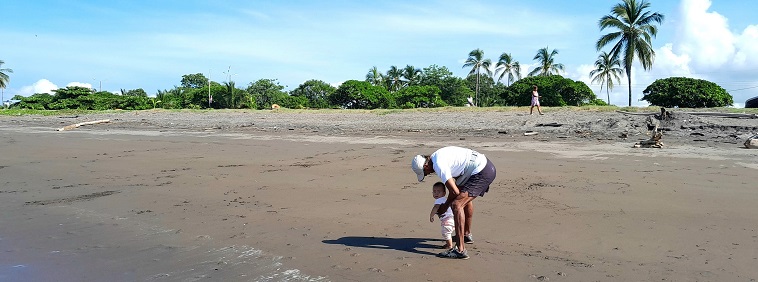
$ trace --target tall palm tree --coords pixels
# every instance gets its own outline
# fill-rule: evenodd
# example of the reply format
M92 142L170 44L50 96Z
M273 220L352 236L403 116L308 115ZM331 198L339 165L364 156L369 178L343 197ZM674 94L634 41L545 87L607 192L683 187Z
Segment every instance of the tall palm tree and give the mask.
M7 86L8 82L9 83L10 79L9 75L6 73L13 73L12 69L5 68L1 68L5 61L1 60L0 61L0 105L4 100L4 90Z
M510 53L502 53L496 66L496 73L499 72L500 74L497 80L502 80L507 73L507 86L516 81L521 79L521 70L520 65L518 61L513 61L512 57Z
M564 65L560 63L555 63L555 58L558 54L558 50L554 49L548 53L548 47L544 47L546 48L539 49L533 60L537 60L539 62L539 66L538 66L527 75L529 76L533 76L537 75L542 76L547 76L551 75L556 74L564 70Z
M395 91L399 90L402 86L402 79L403 71L395 66L391 66L387 73L385 77L385 82L387 85L387 89L390 91Z
M483 59L483 51L479 49L475 49L469 53L469 56L462 68L471 67L471 72L470 70L469 75L476 74L477 79L474 105L478 105L478 99L480 79L480 73L483 68L487 76L492 76L492 72L490 69L491 64L492 64L490 59Z
M598 51L607 45L615 41L611 50L610 54L615 57L622 56L621 63L625 70L628 81L629 99L629 106L631 106L632 95L631 88L631 70L635 57L639 60L644 70L651 69L655 54L651 44L651 38L656 36L658 29L655 23L661 24L664 19L664 15L656 12L647 11L650 5L646 0L623 0L623 2L618 4L613 7L610 14L602 17L598 23L601 31L607 28L618 30L604 35L596 42L596 47Z
M418 68L416 68L411 65L407 65L403 70L402 77L405 84L407 86L417 85L420 81L422 71Z
M373 66L366 75L366 81L370 83L375 86L378 86L383 85L384 81L384 77L382 73L378 70L376 66Z
M590 76L592 77L592 83L599 83L602 91L604 86L607 93L608 104L610 105L609 90L614 87L614 80L618 83L620 83L620 77L624 72L620 65L619 59L606 52L602 52L594 64L595 69L590 72Z

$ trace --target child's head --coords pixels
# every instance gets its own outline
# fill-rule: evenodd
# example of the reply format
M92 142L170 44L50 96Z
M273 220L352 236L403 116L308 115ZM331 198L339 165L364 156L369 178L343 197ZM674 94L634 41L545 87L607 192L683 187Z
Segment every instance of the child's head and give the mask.
M445 185L441 182L438 182L434 184L432 188L433 188L432 193L433 191L433 197L436 199L443 197L446 195L446 189Z

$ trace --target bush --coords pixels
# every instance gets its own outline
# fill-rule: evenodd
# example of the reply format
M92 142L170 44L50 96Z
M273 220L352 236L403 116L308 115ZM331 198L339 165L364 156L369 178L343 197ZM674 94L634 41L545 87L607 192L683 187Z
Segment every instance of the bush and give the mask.
M672 77L664 79L658 79L646 88L643 92L644 96L640 99L647 101L655 106L668 107L698 108L705 107L718 107L731 106L733 103L733 98L727 91L718 85L712 82L700 79L681 77Z
M506 88L501 97L507 105L526 106L531 104L532 85L538 86L538 91L540 95L540 104L543 106L568 106L566 105L578 106L590 104L597 99L594 93L585 83L565 78L559 75L553 75L549 76L534 76L521 79Z

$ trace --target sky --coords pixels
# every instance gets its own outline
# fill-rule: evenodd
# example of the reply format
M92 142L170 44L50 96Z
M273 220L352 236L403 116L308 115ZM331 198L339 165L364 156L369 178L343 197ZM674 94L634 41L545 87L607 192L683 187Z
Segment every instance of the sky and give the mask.
M598 84L592 84L589 74L598 55L595 42L610 30L601 31L597 23L620 0L558 0L516 1L510 0L324 1L138 0L83 0L53 1L4 0L0 6L0 59L6 63L0 67L14 70L3 96L6 100L15 95L27 96L69 86L83 86L113 92L142 88L151 96L180 84L182 75L202 73L216 82L234 81L242 87L260 79L276 79L288 92L307 80L316 79L337 86L347 80L363 80L373 65L385 73L391 66L424 68L432 65L445 66L457 76L465 77L471 69L462 67L471 50L480 49L495 65L501 53L509 53L521 64L524 75L537 65L533 59L538 50L545 47L557 50L556 62L564 64L563 76L584 82L604 101L607 97ZM666 16L652 42L656 55L652 69L646 71L637 63L632 70L632 106L647 106L641 91L657 79L680 76L709 80L726 89L734 98L734 107L744 107L745 100L758 95L758 19L749 7L754 1L663 0L650 2L652 10ZM628 84L624 76L610 94L611 104L626 106L628 102Z

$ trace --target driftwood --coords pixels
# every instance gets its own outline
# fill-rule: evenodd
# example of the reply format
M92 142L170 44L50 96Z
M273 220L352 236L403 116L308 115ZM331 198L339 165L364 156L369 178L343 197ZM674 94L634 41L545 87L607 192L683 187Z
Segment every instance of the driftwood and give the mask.
M639 113L633 112L621 111L617 111L617 112L628 115L635 115L650 116L658 114L656 113Z
M111 121L108 119L103 119L105 120L100 120L85 122L78 123L66 126L63 127L58 129L58 131L72 130L81 126L88 125L103 123L107 123Z
M758 119L758 114L749 114L729 113L707 112L681 112L686 114L698 116L705 116L727 118L752 119ZM617 112L628 115L659 116L659 113L654 112L650 113L641 113L622 111L617 111ZM670 117L671 111L665 111L664 108L661 108L662 112L661 111L660 116L666 117Z
M664 144L660 141L662 138L662 132L658 130L658 126L655 126L652 130L652 136L650 139L646 140L640 141L634 144L633 148L662 148Z
M529 131L531 132L526 132L525 131L524 136L528 136L537 135L538 133L539 132Z
M729 113L725 113L705 112L684 112L691 115L704 116L718 117L729 118L737 118L754 119L758 118L758 115L754 114L747 114Z
M535 126L539 127L560 127L564 124L561 124L553 122L554 123L540 123Z
M746 148L751 149L758 149L758 135L753 135L755 136L750 137L746 140L744 144Z

